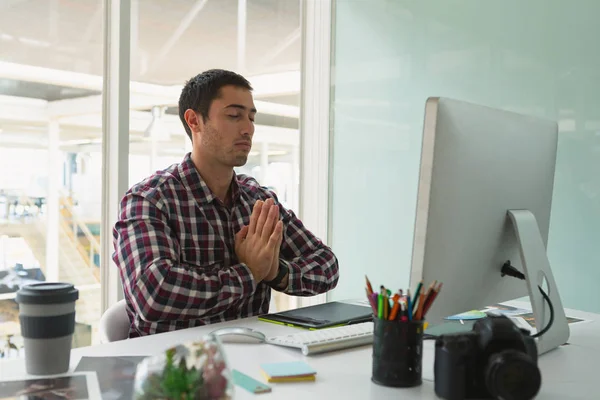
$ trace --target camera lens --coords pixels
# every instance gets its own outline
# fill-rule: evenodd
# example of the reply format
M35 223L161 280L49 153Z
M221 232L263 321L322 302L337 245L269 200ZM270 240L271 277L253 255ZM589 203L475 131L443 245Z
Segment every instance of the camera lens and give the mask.
M486 370L486 385L490 394L496 399L511 400L528 400L533 399L538 392L541 385L541 375L538 367L527 354L513 350L507 350L494 354L489 361Z

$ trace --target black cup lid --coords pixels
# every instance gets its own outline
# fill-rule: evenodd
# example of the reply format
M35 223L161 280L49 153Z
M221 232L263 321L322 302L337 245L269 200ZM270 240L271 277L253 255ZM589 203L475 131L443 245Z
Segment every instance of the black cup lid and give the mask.
M78 291L72 284L55 282L45 282L43 283L36 283L23 286L17 293L16 298L16 302L22 304L56 304L73 302L78 299Z

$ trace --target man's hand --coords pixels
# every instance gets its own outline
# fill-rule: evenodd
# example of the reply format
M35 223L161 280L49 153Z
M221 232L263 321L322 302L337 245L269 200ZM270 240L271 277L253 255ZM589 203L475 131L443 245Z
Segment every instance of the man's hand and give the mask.
M279 216L279 209L271 198L265 202L259 201L255 203L251 217L249 226L245 226L235 235L235 251L239 261L246 264L251 271L256 281L262 281L266 276L270 274L276 250L278 260L278 251L282 235L283 225L281 221L277 221Z
M276 278L277 275L279 271L279 262L280 248L282 243L283 237L283 231L279 236L276 246L273 258L269 272L265 278L266 281L270 281ZM281 220L278 223L282 224Z

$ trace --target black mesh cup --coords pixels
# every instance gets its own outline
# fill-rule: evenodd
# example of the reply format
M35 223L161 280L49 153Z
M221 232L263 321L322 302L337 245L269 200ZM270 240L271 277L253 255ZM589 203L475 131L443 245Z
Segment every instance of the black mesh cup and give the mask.
M379 385L395 387L408 387L417 386L422 383L422 349L424 321L392 321L375 318L374 323L372 377L372 381Z

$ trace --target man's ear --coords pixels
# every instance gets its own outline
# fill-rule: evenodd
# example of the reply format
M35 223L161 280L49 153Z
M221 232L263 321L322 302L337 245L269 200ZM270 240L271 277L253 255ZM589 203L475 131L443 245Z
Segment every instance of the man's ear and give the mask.
M192 133L199 132L203 131L204 127L204 122L202 117L192 109L187 109L184 114L184 118L186 122Z

